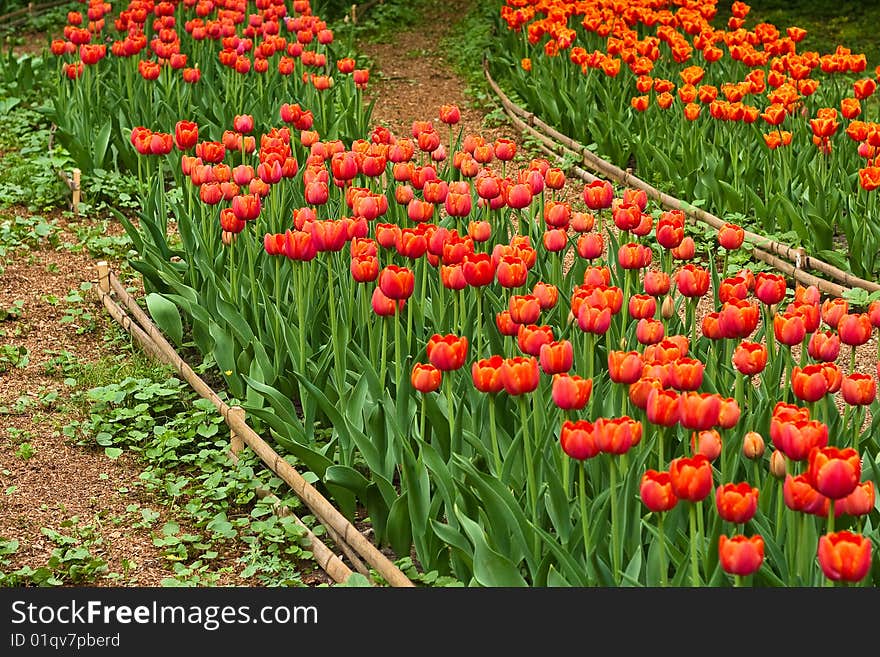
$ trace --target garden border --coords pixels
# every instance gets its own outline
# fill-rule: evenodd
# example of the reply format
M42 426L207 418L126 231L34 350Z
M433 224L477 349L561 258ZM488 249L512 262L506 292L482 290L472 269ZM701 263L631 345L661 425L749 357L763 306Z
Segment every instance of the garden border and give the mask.
M717 230L725 223L721 218L660 191L644 181L597 156L582 145L554 129L536 116L513 103L504 93L489 72L488 59L483 59L483 69L486 80L507 115L519 129L537 137L547 150L558 156L566 151L580 157L581 163L621 184L645 191L648 197L658 201L667 208L681 210L691 219L711 226ZM814 285L825 293L841 297L855 287L871 292L880 291L880 284L856 277L829 264L808 255L803 248L794 248L753 232L745 230L745 239L753 245L752 253L757 258L806 285ZM838 283L808 273L805 268L814 269L835 279ZM581 169L576 169L576 173L588 182L587 176L597 179ZM794 264L787 262L773 254L782 255Z
M200 395L213 403L230 429L234 443L235 437L251 447L269 469L285 481L327 530L330 536L345 553L355 552L374 568L392 587L415 587L414 583L386 556L350 523L321 493L305 480L299 472L283 458L248 425L240 408L228 406L192 369L165 338L146 313L128 293L110 269L106 260L97 263L98 275L98 295L111 316L152 356L172 366ZM308 535L320 566L338 582L345 581L352 571L316 537L309 531ZM114 294L124 303L125 310L112 298Z

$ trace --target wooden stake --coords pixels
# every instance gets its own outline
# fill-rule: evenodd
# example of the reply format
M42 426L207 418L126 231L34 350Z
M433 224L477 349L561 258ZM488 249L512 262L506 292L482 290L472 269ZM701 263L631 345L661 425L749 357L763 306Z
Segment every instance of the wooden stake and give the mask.
M73 169L72 196L72 210L75 216L78 216L78 207L80 202L81 192L81 171L78 167Z
M103 293L108 294L110 293L109 265L106 261L100 261L97 263L98 281L99 287Z
M233 463L238 463L239 459L239 453L244 449L245 445L244 440L238 434L234 428L230 426L230 448L228 454ZM245 417L245 413L243 408L239 406L234 406L230 408L229 413L244 421Z

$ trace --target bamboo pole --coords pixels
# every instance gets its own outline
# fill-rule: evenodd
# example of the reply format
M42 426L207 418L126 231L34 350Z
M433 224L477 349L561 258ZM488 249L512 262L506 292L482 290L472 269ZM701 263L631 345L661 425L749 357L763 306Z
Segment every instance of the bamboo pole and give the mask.
M693 218L718 229L725 223L722 219L659 190L626 171L600 158L580 144L542 121L534 114L519 107L508 98L493 79L484 60L484 75L504 108L521 119L519 123L533 129L533 134L541 134L554 140L582 158L584 164L624 185L645 191L647 196L672 209L680 209ZM810 277L803 269L813 269L845 284L840 286L830 282L825 286L829 294L835 294L831 290L845 290L849 287L858 287L871 292L880 290L880 284L857 277L830 264L809 256L803 248L792 247L745 229L745 239L758 248L757 257L766 262L782 262L777 258L773 258L771 254L780 255L794 262L794 267L787 267L792 271L797 271L801 281L811 280L820 281L819 277Z
M337 583L344 583L353 572L324 542L320 540L302 520L288 507L283 505L279 498L266 489L258 487L255 492L258 499L267 499L273 506L273 512L280 517L292 517L295 523L304 529L311 550L319 566Z
M144 334L147 346L151 342L158 351L158 358L172 366L203 397L211 401L229 426L261 459L271 470L285 481L311 510L321 523L336 533L340 540L348 544L393 587L414 587L414 583L347 520L331 503L255 432L249 427L244 419L232 412L230 407L189 366L178 354L111 271L108 275L111 290L123 301L125 306L140 323L142 327L133 326L132 335ZM102 290L105 307L109 303L116 306ZM132 324L129 318L128 327Z
M842 296L850 289L841 285L817 277L801 269L804 258L799 258L793 265L755 246L752 250L753 257L770 265L801 283L808 286L815 285L820 291L833 296ZM515 114L508 114L509 118L521 132L526 132L541 142L539 146L545 153L558 157L561 152L570 154L575 153L565 145L555 144L545 135L526 123ZM579 167L572 167L575 174L587 183L598 179ZM678 207L671 202L676 199L660 193L657 200L667 207ZM718 219L707 213L706 223ZM623 174L629 175L627 171Z

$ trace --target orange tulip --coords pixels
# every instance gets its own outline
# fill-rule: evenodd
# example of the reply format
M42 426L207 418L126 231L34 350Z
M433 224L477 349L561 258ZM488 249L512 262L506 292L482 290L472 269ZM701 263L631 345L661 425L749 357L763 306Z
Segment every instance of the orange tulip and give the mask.
M719 538L718 552L720 565L725 572L738 576L748 576L758 571L764 559L764 541L760 535L749 537L742 535L733 536L729 538L722 534Z
M864 579L870 570L872 559L872 545L871 540L861 535L845 530L837 532L826 534L819 538L817 557L820 565L826 577L834 581L856 582Z

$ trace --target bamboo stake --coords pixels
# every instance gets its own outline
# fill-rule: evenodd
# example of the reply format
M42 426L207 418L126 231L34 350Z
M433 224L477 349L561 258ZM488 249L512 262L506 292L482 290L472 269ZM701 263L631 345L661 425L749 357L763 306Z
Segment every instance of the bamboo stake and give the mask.
M311 510L321 523L334 530L341 540L347 543L392 586L413 587L414 583L394 564L367 539L316 489L254 431L249 427L244 419L230 412L231 408L193 371L168 342L155 325L111 272L109 276L111 288L144 328L132 327L141 334L145 334L147 344L152 342L159 353L158 358L172 366L203 397L210 400L227 423L276 475L282 478ZM105 300L110 295L102 295Z
M295 523L304 529L311 550L319 566L337 583L344 583L353 572L337 555L333 553L289 507L282 505L279 498L266 489L258 487L255 492L259 499L268 499L273 505L273 512L280 517L292 517Z
M352 564L357 572L365 576L371 583L375 584L368 567L363 562L352 548L343 541L336 541L337 534L330 528L325 527L330 537L342 551ZM288 506L284 506L279 498L267 489L262 487L255 490L256 494L259 499L268 499L273 505L273 510L279 517L292 516L301 524L301 522Z
M243 450L245 445L243 439L236 433L234 429L230 429L230 441L229 456L233 463L238 463L239 459L239 453ZM230 413L235 415L244 420L245 418L244 409L239 406L230 407Z
M74 216L78 216L78 209L80 201L81 191L81 171L78 167L73 169L72 184L72 209Z
M703 210L662 192L626 171L600 158L580 144L542 121L534 114L519 107L508 98L490 75L487 63L484 59L484 73L487 81L505 109L521 118L520 124L539 128L543 133L581 157L585 164L624 185L644 190L647 196L656 200L668 208L680 209L690 216L717 229L725 223L722 219ZM767 251L777 254L794 261L795 266L788 269L800 271L804 268L814 269L844 283L850 287L859 287L870 292L880 290L880 284L856 277L830 264L807 255L803 248L795 248L770 239L754 232L745 230L745 239L760 249L756 257L769 263ZM848 288L828 282L828 294L835 294L829 290ZM801 281L812 280L804 277L805 271L799 275ZM773 258L773 262L780 262L778 258ZM816 281L823 280L813 276Z

